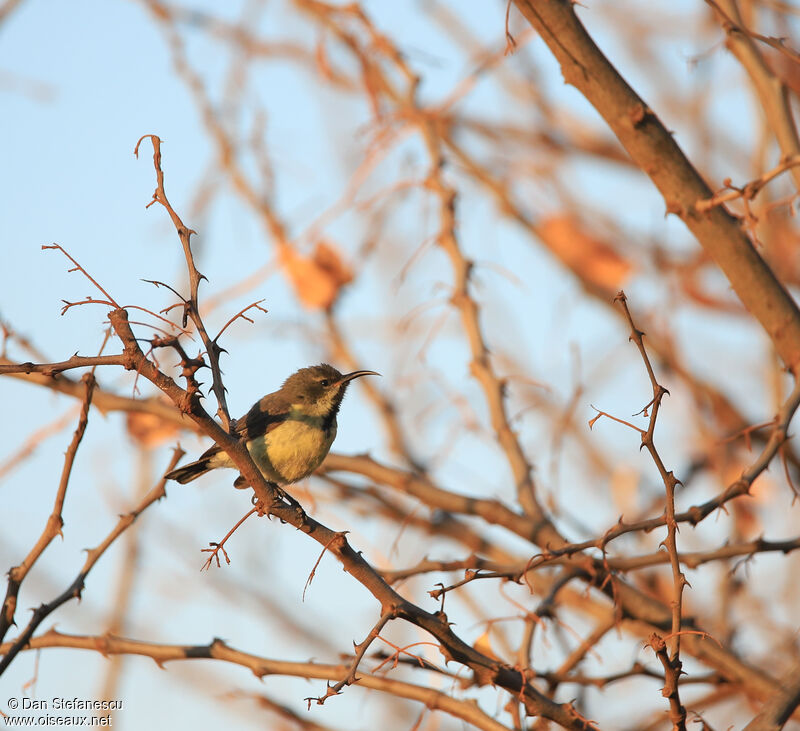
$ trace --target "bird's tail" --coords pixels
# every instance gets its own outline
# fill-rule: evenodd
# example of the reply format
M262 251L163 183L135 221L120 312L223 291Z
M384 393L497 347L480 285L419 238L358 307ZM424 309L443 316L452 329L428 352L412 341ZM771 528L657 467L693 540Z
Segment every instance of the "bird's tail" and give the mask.
M202 458L198 460L173 470L166 474L165 478L169 480L174 480L181 484L185 484L196 479L211 469L209 465L210 458Z

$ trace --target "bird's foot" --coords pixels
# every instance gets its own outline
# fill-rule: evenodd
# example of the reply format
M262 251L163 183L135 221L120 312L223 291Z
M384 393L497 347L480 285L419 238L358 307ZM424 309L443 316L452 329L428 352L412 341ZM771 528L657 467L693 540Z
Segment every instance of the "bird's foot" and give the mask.
M273 504L278 504L282 503L287 504L292 507L299 505L299 503L287 492L274 482L269 482L270 485L274 491L274 500Z
M268 482L272 490L273 501L268 509L262 500L254 495L252 499L252 502L260 517L271 512L270 508L281 507L285 508L288 507L297 509L301 507L298 501L274 482Z

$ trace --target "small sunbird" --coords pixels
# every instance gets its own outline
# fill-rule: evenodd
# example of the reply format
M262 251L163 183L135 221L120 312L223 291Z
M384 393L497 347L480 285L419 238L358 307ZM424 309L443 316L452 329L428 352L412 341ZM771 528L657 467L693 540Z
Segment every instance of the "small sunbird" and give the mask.
M348 386L354 379L367 375L381 375L371 370L358 370L344 375L327 363L300 369L288 377L280 389L261 398L235 426L235 433L242 437L252 458L267 480L282 485L297 482L317 469L329 452L337 432L337 414ZM185 484L214 469L237 468L225 451L215 444L195 461L166 473L166 478ZM246 483L240 475L233 484L237 487L247 487Z

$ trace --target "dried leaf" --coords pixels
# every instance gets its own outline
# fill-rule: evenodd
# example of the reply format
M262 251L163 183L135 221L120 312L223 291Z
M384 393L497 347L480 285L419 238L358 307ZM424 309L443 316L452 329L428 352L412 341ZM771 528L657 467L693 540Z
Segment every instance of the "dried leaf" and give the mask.
M152 448L174 439L180 429L176 424L167 421L158 416L144 412L128 412L126 422L128 432L134 441L141 446Z
M611 477L610 485L612 499L615 507L615 511L625 515L630 515L635 513L638 505L639 483L639 472L630 467L622 465L614 468Z
M622 287L629 277L633 268L631 263L617 252L610 244L588 233L576 219L568 215L557 215L544 220L540 225L538 230L540 237L551 252L575 273L585 284L612 294Z
M797 221L784 219L774 216L769 230L769 234L766 238L767 254L770 265L783 280L795 284L800 283L800 234L797 229Z
M287 244L283 244L279 250L279 259L301 302L309 308L318 309L327 309L335 302L342 287L353 279L351 270L343 261L336 248L323 241L319 241L311 257L300 254Z
M734 523L736 534L744 540L750 540L763 533L763 526L757 511L752 503L737 500L732 502L730 507L733 515Z
M474 643L474 647L476 650L489 657L496 660L501 660L492 649L490 637L490 631L488 628Z

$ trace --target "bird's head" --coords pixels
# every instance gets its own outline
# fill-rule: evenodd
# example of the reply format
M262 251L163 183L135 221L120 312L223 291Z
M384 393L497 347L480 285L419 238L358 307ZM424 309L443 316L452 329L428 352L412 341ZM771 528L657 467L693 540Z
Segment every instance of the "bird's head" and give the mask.
M336 415L349 383L356 378L367 375L381 375L373 371L361 370L343 374L329 364L322 364L301 369L293 374L285 381L281 390L293 408L309 417L324 417Z

